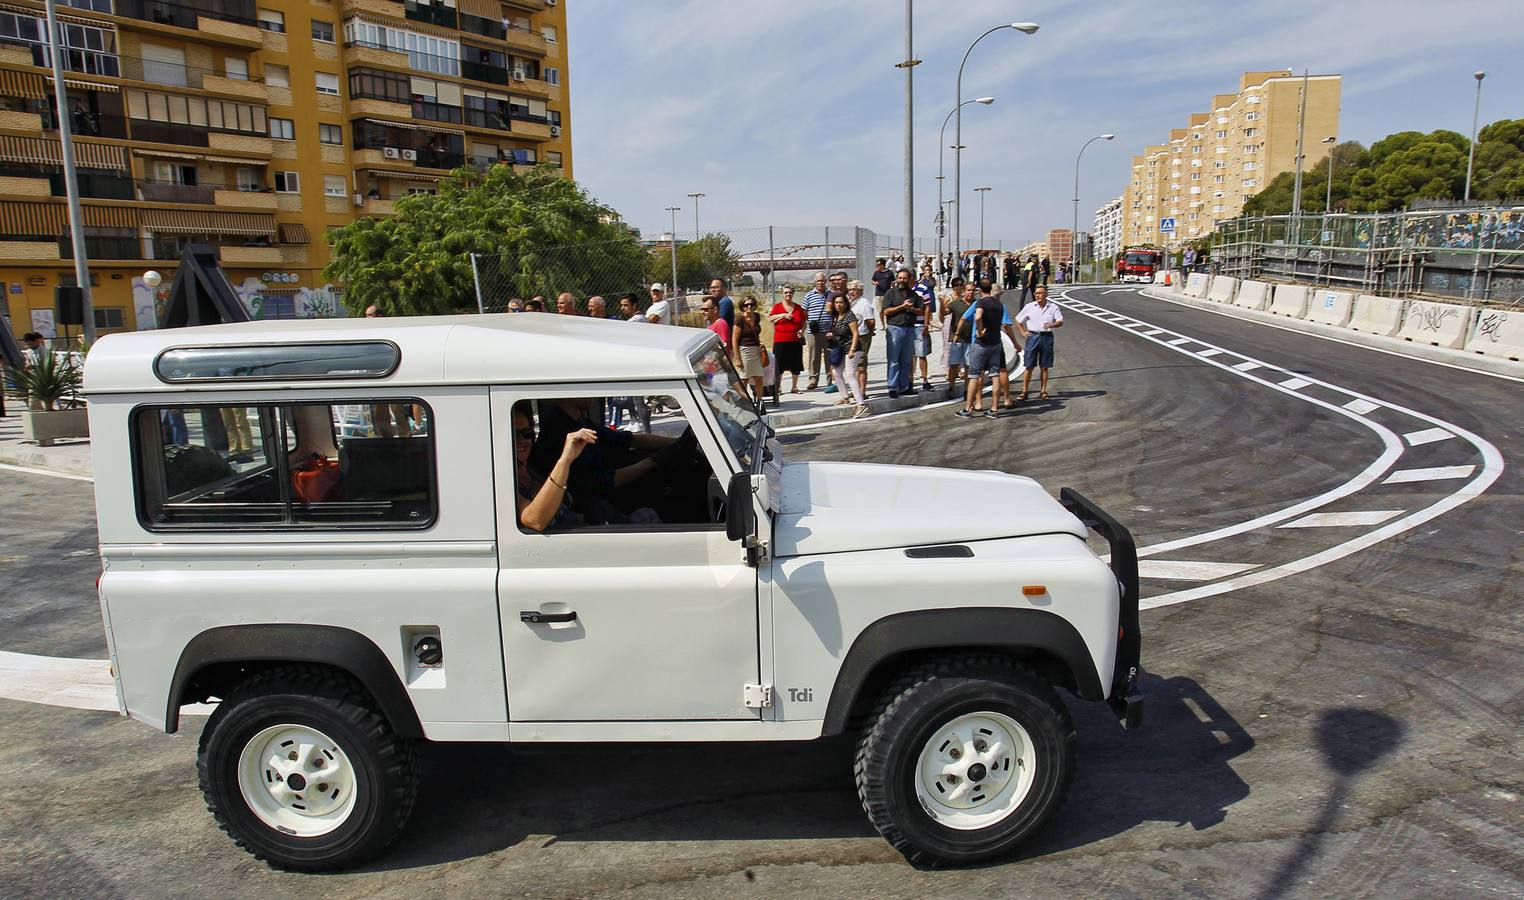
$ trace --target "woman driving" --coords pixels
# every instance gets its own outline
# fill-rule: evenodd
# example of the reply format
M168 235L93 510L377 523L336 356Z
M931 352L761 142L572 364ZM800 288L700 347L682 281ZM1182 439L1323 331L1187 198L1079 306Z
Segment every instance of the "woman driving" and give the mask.
M570 507L567 486L572 464L586 448L597 442L597 433L584 427L566 434L561 452L548 474L542 477L530 467L529 458L535 439L535 431L527 411L520 405L513 410L517 507L520 522L524 528L535 532L576 527L583 524L583 517Z

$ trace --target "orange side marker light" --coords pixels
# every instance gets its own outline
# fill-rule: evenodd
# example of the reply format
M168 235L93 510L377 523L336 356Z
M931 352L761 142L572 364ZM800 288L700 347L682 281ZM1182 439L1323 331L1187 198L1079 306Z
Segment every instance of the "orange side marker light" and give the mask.
M1043 585L1027 585L1022 588L1023 595L1029 597L1038 597L1047 594L1047 588Z

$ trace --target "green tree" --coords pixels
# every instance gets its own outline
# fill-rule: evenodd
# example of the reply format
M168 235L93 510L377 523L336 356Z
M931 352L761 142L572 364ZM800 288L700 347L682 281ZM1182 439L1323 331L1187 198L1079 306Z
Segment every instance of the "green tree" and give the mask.
M394 217L358 219L330 234L333 257L324 274L344 285L344 304L353 315L375 303L388 315L443 314L477 306L471 253L491 257L496 290L521 296L569 291L580 296L635 288L644 275L645 255L636 238L612 210L598 203L551 165L520 173L509 166L494 166L482 172L462 167L438 183L438 194L400 198Z
M738 270L739 258L732 248L729 235L711 233L695 241L679 245L677 253L678 285L690 288L699 287L706 288L714 277L731 278ZM649 280L664 282L671 279L671 252L669 248L651 252L648 271Z

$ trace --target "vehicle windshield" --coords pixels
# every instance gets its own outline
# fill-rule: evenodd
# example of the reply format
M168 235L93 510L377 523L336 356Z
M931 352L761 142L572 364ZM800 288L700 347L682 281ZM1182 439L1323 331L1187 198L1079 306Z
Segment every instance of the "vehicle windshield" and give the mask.
M1156 259L1155 254L1149 253L1127 253L1125 259L1126 264L1131 265L1154 265Z
M723 434L743 468L751 469L759 430L763 427L761 419L745 390L742 380L721 348L713 347L695 357L693 368L704 397L712 410Z

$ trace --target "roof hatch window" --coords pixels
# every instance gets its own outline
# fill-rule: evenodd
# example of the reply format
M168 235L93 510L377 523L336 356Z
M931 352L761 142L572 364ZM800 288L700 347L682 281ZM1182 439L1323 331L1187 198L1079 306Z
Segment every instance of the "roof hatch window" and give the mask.
M400 359L400 349L389 341L174 348L161 353L155 364L156 375L168 383L231 380L348 379L383 378L396 370Z

